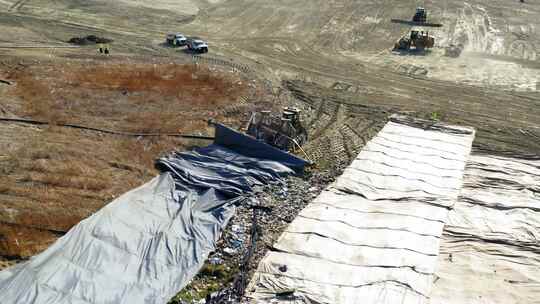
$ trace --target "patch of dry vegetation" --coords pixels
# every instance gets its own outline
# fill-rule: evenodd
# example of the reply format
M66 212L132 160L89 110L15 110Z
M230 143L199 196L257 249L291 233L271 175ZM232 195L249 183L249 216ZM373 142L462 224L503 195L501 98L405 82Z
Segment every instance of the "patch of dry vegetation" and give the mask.
M54 123L72 123L101 128L148 133L209 133L206 119L215 118L234 123L237 115L215 110L235 103L240 96L247 94L248 88L234 75L225 75L192 65L128 63L98 63L87 67L80 62L71 63L61 66L51 64L40 66L25 66L9 71L9 78L17 83L8 89L10 101L9 108L19 116L52 122L53 126L41 128L28 128L28 135L19 137L15 134L0 134L0 150L5 142L17 142L16 148L3 152L0 161L0 256L14 258L27 258L45 249L59 236L121 194L147 181L157 174L154 168L154 160L164 153L192 145L192 141L167 136L137 138L108 135L54 126ZM0 105L6 105L6 101L0 101Z
M157 174L153 167L154 160L163 153L183 147L187 142L175 138L165 137L142 139L119 137L106 137L90 134L81 137L80 131L51 126L38 135L26 139L22 147L9 153L8 158L1 162L0 186L0 255L8 256L27 257L46 248L50 241L69 229L78 222L99 209L115 197L147 181Z
M173 64L115 63L100 63L86 66L79 62L60 66L28 67L11 72L10 79L16 80L13 94L21 100L22 106L17 114L21 116L57 123L77 123L89 126L111 128L123 131L142 132L156 132L179 133L201 127L200 121L210 118L220 119L218 109L237 101L239 97L248 94L248 88L237 75L214 72L204 66Z

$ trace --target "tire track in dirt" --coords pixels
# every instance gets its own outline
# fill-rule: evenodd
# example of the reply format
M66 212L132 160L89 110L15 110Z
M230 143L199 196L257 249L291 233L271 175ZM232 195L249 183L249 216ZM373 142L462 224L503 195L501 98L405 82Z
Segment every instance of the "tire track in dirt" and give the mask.
M29 0L17 0L13 5L9 7L8 12L11 12L20 10Z
M309 54L305 53L300 55L292 53L279 55L277 56L272 54L273 52L265 49L260 45L264 42L259 41L257 48L249 50L263 55L265 59L269 59L284 66L288 66L294 70L299 70L305 73L314 73L329 78L354 80L363 79L363 82L376 82L387 81L393 83L399 81L399 87L413 91L426 90L426 93L439 94L435 92L453 87L460 88L460 95L464 95L471 98L462 104L468 106L472 100L478 100L477 104L485 105L487 103L499 105L501 100L496 96L501 96L505 93L498 92L494 94L495 98L486 98L485 91L495 92L495 90L488 90L470 86L466 86L428 79L421 79L411 78L406 75L403 77L387 76L388 73L381 70L370 69L353 78L351 76L355 74L357 69L352 69L345 67L339 69L342 64L338 63L330 67L323 66L322 62L329 62L328 57L321 61L323 54ZM508 106L519 108L525 110L530 106L517 103L512 103ZM472 94L468 94L462 88L478 91ZM508 98L514 98L516 94L506 94ZM492 107L486 107L486 111L490 111ZM454 102L460 102L459 98ZM432 103L435 107L438 103ZM523 113L531 114L523 110ZM342 72L347 70L347 74Z
M470 114L470 110L461 110L464 108L470 108L475 106L483 111L474 113L484 119L489 119L495 122L507 121L513 123L519 123L525 120L534 120L540 118L540 112L535 110L531 112L531 108L530 101L540 105L540 99L536 98L532 99L523 97L518 95L500 91L482 89L472 86L445 84L439 81L425 78L416 78L405 76L400 76L392 75L393 77L386 76L386 72L382 70L366 74L362 74L355 78L348 76L342 76L338 74L332 74L320 72L320 76L344 80L360 85L367 83L387 82L391 88L399 83L399 88L403 90L407 89L416 93L422 92L421 96L429 95L431 98L417 98L413 99L415 106L419 103L423 104L421 108L431 108L435 109L445 103L450 99L455 106L452 110L466 116ZM510 116L500 116L506 112L517 112L528 117L524 119L515 119ZM395 103L378 102L378 105L396 106ZM442 90L453 90L454 93L441 95ZM468 91L478 91L474 95L466 92ZM504 104L505 111L500 110L502 104ZM514 102L519 98L522 102ZM489 115L495 113L499 115L493 116ZM357 81L362 78L362 82ZM404 100L403 104L406 104L406 100ZM460 96L455 98L452 96Z

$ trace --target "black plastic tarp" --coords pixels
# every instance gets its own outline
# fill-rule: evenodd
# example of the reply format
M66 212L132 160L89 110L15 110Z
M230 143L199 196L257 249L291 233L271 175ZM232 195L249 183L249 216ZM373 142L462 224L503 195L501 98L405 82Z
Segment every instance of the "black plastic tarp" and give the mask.
M162 173L147 183L119 197L96 213L78 224L45 251L26 262L0 272L0 304L61 304L65 303L88 304L161 304L165 303L194 277L202 266L209 253L213 251L223 229L235 212L235 205L249 195L254 186L267 184L303 168L305 161L285 153L273 158L272 150L266 145L220 125L216 125L216 139L215 144L189 152L175 153L158 161L157 166ZM249 144L252 149L241 144Z
M239 133L227 127L220 124L215 124L216 136L215 144L217 144L235 151L245 156L261 159L261 158L273 161L276 161L289 167L295 170L300 171L306 166L310 164L308 161L291 155L270 145Z

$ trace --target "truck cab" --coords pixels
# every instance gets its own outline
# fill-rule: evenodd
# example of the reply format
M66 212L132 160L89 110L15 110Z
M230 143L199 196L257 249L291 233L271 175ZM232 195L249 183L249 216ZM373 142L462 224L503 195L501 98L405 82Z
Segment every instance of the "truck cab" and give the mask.
M171 46L185 46L187 43L187 39L183 34L177 33L171 33L166 35L166 43Z
M199 53L207 53L208 51L208 44L202 40L198 39L188 39L187 44L189 50Z

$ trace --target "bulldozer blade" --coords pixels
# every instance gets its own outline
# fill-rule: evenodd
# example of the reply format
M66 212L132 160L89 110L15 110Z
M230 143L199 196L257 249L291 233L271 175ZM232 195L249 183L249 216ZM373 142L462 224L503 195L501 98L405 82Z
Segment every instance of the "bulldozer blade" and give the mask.
M435 27L442 27L443 25L444 24L437 23L421 22L417 22L408 20L396 19L391 19L391 22L395 23L404 24L412 26L416 26Z

